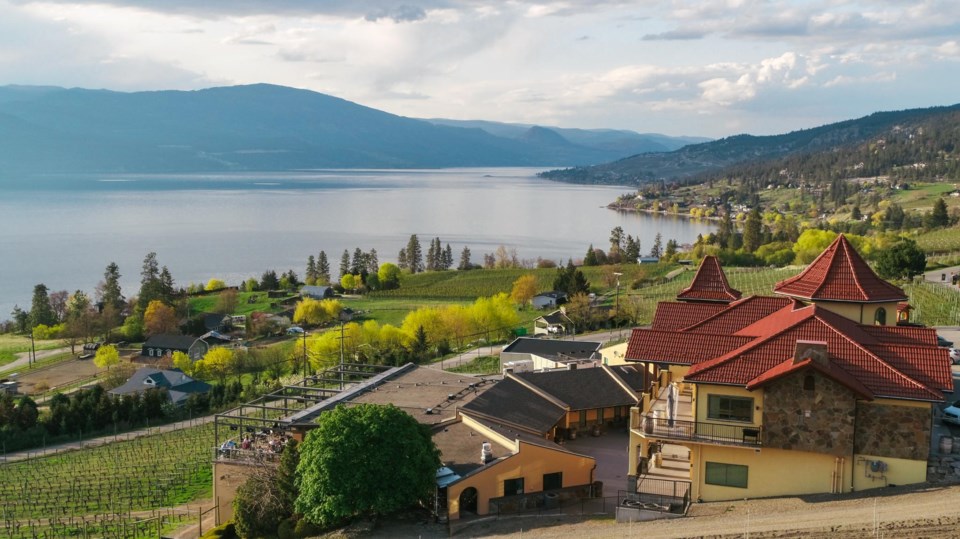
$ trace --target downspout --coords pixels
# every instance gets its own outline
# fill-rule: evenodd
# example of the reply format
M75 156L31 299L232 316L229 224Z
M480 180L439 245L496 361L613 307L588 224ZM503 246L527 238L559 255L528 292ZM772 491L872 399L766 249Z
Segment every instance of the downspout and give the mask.
M854 409L854 423L851 453L851 473L850 492L854 492L854 467L856 451L856 436L857 426L858 404L859 400L855 400Z

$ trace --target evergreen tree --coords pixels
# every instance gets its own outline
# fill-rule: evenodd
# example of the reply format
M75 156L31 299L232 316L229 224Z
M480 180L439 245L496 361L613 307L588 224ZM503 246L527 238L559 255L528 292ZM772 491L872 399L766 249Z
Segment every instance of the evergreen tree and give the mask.
M102 296L100 299L105 306L110 306L117 313L121 312L125 303L125 299L122 294L119 282L121 276L117 264L111 261L106 268L104 274L104 281L102 287Z
M315 285L318 278L316 261L313 255L308 256L307 264L305 274L305 278L306 284L311 285Z
M163 266L160 273L159 280L160 299L170 306L174 302L175 296L174 280L170 272L166 266Z
M625 245L624 240L625 240L623 228L618 226L611 230L610 243L610 247L608 255L608 260L612 263L618 263L622 260L622 256Z
M596 253L592 244L590 244L587 252L584 258L583 263L584 266L594 266L598 265Z
M372 248L366 257L367 273L372 275L379 273L379 266L378 255L376 249Z
M948 213L946 204L943 198L938 198L935 203L932 211L930 223L932 228L944 227L949 225L950 219Z
M341 259L339 270L339 276L341 280L344 275L350 274L351 266L351 261L349 252L345 249L342 254Z
M137 309L138 313L141 317L146 308L152 300L162 300L163 295L162 284L160 278L160 269L155 252L150 252L145 256L142 267L141 274L141 284L137 302Z
M623 262L636 264L640 255L641 245L639 239L632 238L632 235L627 235L624 252Z
M330 266L325 252L321 250L317 260L317 279L318 283L326 284L330 284Z
M438 268L436 263L437 259L437 254L435 249L436 245L435 240L431 240L428 250L425 262L425 267L426 271L436 271Z
M275 270L268 270L263 273L261 278L260 285L260 290L267 291L276 290L280 287L279 283L279 279Z
M471 252L469 247L465 246L461 252L460 261L457 269L462 271L471 269L472 265L471 260Z
M450 270L453 265L453 258L452 249L449 243L447 243L445 248L442 259L443 265L443 270Z
M16 328L18 332L22 333L26 331L30 320L30 314L19 307L19 305L15 305L13 310L11 313Z
M424 267L422 251L421 246L416 234L412 234L409 240L406 249L407 262L409 266L410 272L414 274L423 271Z
M663 253L662 242L662 236L659 231L655 236L654 243L652 247L651 246L650 256L654 258L658 258L662 257Z
M397 265L401 270L405 270L409 269L409 265L406 248L401 248L398 254L398 260Z
M31 309L29 317L30 328L43 324L49 326L56 324L56 320L50 303L47 286L41 283L34 287Z
M856 221L860 221L862 218L862 213L859 205L854 205L851 212L851 220Z
M573 264L572 260L568 260L567 266L559 268L553 283L553 289L557 291L561 291L565 292L571 297L579 293L589 293L589 284L581 270L577 269Z
M743 247L746 252L751 253L755 252L761 243L761 230L762 220L759 208L755 207L749 212L744 226L743 239Z
M673 239L669 239L666 244L666 248L664 252L664 257L669 258L673 256L677 253L679 247L677 241Z
M353 253L350 265L350 274L359 275L365 272L366 266L366 255L358 246Z

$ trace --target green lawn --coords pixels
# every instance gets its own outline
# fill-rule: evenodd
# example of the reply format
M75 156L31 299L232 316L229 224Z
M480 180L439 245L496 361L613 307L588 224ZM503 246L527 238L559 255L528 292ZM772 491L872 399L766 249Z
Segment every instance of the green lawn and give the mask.
M246 314L256 311L276 312L281 309L271 307L272 302L279 304L280 298L268 298L267 292L239 292L237 306L233 314L239 315ZM219 294L212 294L203 296L196 296L189 298L190 312L193 315L204 312L207 313L213 312L219 299Z
M16 354L27 351L31 349L31 340L29 337L10 334L0 334L0 366L11 362L16 358ZM47 350L64 346L60 340L53 339L51 340L36 341L35 346L36 350Z

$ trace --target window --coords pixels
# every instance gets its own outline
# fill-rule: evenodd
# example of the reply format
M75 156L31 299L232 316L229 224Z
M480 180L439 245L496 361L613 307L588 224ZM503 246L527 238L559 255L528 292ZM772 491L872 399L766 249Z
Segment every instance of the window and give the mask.
M504 481L504 496L516 495L524 493L524 479L522 478L510 479Z
M705 482L708 484L733 487L742 488L747 488L748 482L748 466L710 462L706 462Z
M562 472L554 472L556 473L543 474L543 491L558 489L562 488Z
M884 308L878 308L875 313L875 317L874 321L875 325L886 325L886 312Z
M753 398L721 396L723 395L708 395L708 418L711 419L752 422L753 418Z

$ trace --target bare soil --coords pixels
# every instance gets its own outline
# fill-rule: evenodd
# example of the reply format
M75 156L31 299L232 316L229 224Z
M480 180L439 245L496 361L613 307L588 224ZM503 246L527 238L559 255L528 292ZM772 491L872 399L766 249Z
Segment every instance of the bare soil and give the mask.
M846 539L876 537L898 537L923 538L960 537L960 486L895 487L840 496L826 495L694 504L686 518L619 525L611 518L582 519L578 517L513 517L476 523L457 533L456 537L550 538L573 537L578 539L636 537L645 539L701 537L706 538L779 538L824 537ZM384 523L371 533L363 533L363 537L387 538L402 537L433 538L449 537L445 525L408 521Z

